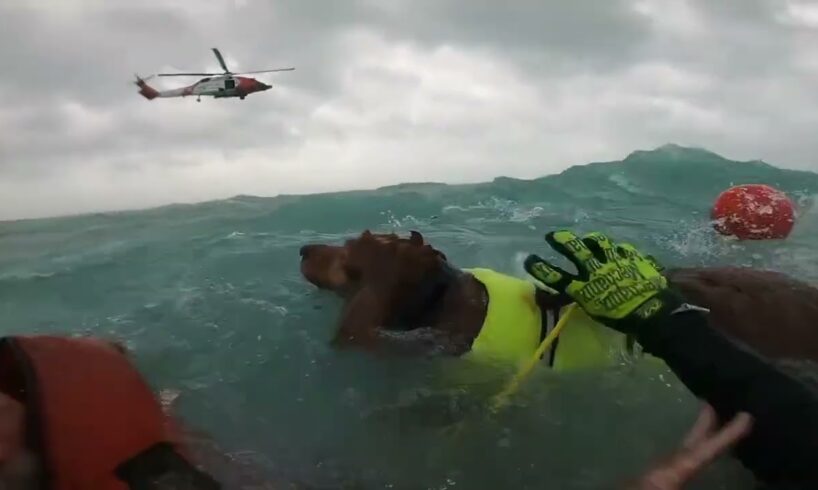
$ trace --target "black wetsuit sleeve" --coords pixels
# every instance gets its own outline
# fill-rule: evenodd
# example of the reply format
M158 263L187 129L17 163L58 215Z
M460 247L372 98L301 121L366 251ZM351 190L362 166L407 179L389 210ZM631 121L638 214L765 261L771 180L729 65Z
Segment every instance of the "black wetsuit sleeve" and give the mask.
M730 420L738 411L746 411L754 417L754 424L750 434L737 445L734 452L738 459L762 481L769 484L786 485L780 488L818 488L818 394L807 385L792 377L749 349L731 340L708 325L706 313L692 311L664 317L641 326L636 338L646 351L662 359L694 395L710 403L723 421Z

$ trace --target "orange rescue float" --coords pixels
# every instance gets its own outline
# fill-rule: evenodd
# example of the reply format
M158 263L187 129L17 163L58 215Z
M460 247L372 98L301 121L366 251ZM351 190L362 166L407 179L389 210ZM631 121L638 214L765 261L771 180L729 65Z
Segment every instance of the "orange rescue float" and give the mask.
M792 201L782 192L772 187L761 184L749 184L732 187L719 195L711 211L711 217L714 221L714 227L719 233L745 240L783 239L789 236L794 226L795 220L795 207Z

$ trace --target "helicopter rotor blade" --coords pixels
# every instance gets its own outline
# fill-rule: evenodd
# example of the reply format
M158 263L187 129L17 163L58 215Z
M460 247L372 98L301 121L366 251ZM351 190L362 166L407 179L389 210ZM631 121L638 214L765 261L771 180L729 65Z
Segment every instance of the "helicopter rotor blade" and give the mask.
M156 75L162 77L179 76L210 76L223 75L220 73L160 73Z
M231 73L227 67L225 62L220 52L217 48L211 48L218 60L225 73L229 74Z
M273 72L292 71L296 69L293 67L289 67L287 68L282 68L263 70L254 71L250 71L235 73L238 74L251 74L266 73Z

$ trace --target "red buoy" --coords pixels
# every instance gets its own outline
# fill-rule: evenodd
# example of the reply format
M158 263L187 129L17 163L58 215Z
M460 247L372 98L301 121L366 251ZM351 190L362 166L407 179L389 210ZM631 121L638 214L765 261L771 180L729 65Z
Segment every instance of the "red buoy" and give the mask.
M767 185L756 184L734 186L719 195L711 211L711 218L715 220L714 226L717 231L725 235L731 235L743 240L778 239L786 238L792 230L795 222L795 211L793 202L782 192Z

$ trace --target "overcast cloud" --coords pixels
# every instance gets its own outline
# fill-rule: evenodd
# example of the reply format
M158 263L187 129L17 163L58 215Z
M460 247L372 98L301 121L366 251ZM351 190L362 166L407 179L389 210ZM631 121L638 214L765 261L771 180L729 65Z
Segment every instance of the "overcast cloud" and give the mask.
M372 187L409 181L473 182L501 175L528 178L557 172L573 164L621 158L634 149L649 149L668 142L707 148L734 159L761 159L788 168L818 170L818 3L780 0L467 0L159 0L153 1L1 0L0 13L0 219L131 208L222 198L240 194L269 195ZM233 71L295 65L296 71L259 76L275 88L244 100L142 99L136 92L132 76L167 70L216 70L211 46L220 47ZM155 83L159 89L194 80L164 79Z

